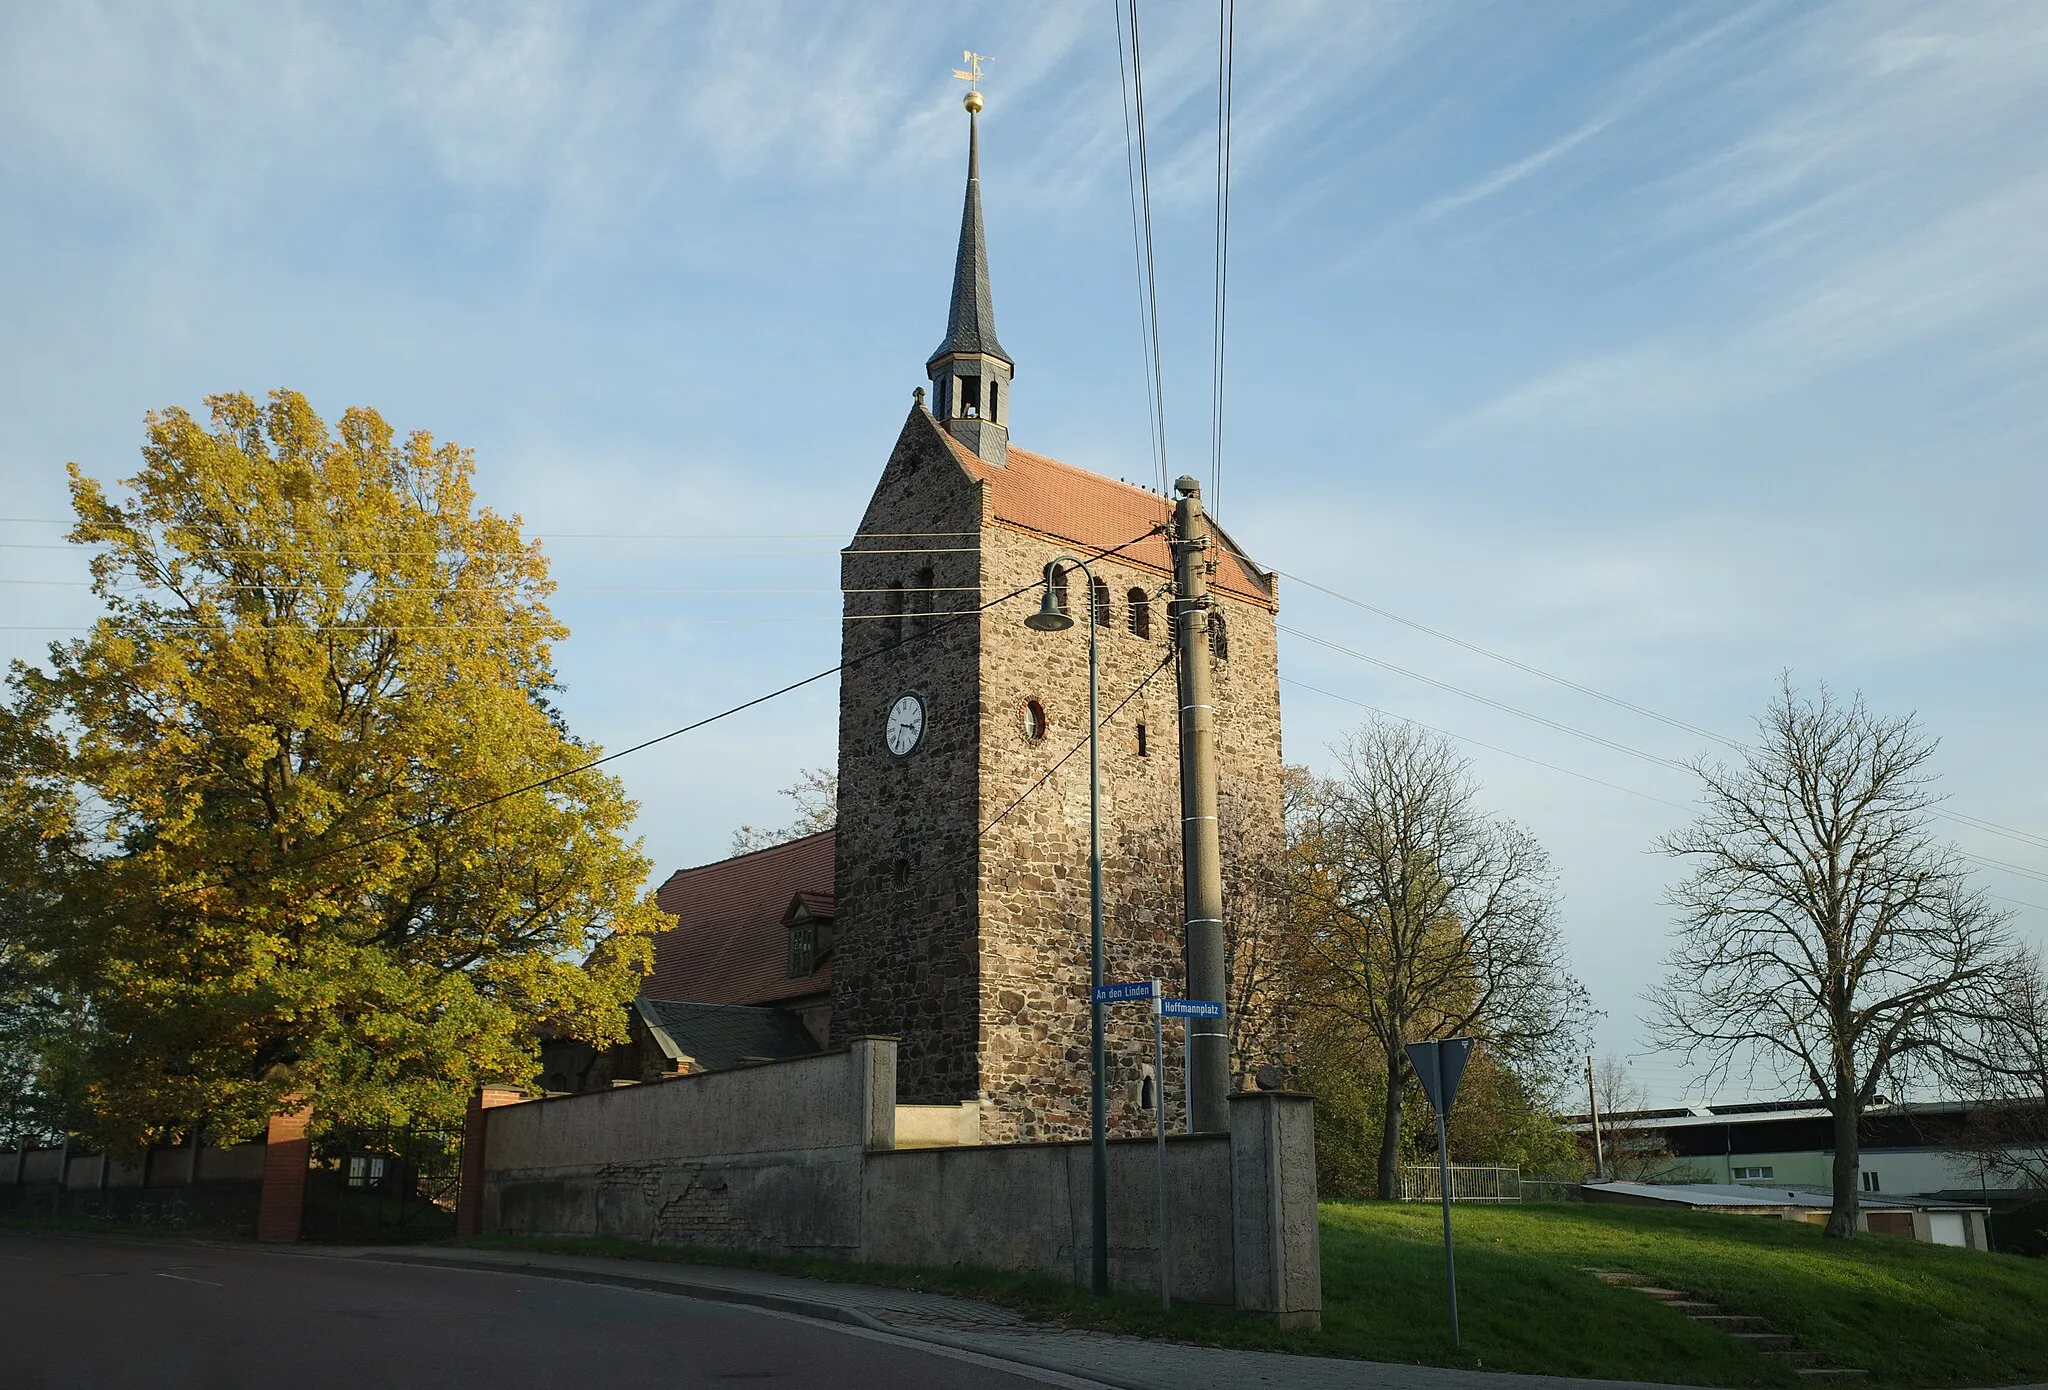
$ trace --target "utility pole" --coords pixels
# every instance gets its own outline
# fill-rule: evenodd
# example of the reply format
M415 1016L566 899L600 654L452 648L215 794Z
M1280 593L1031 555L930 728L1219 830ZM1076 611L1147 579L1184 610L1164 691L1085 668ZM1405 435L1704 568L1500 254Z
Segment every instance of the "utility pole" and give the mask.
M1174 619L1180 712L1179 723L1184 885L1184 924L1188 995L1192 999L1225 1000L1228 996L1218 816L1218 776L1215 758L1212 655L1210 646L1207 578L1213 544L1201 503L1198 480L1184 475L1174 484L1178 496L1170 539L1175 571ZM1219 1132L1228 1129L1229 1049L1226 1019L1188 1019L1191 1064L1189 1081L1191 1128L1198 1132Z
M1596 1090L1593 1059L1589 1056L1586 1062L1586 1073L1592 1129L1596 1159L1596 1181L1602 1182L1606 1180L1604 1165L1604 1148L1601 1131L1601 1122Z

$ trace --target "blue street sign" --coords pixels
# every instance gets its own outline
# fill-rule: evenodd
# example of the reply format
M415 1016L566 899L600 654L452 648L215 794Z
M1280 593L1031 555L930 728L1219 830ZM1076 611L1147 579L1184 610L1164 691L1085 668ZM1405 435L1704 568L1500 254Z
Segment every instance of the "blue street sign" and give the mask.
M1139 1000L1150 1001L1155 997L1155 981L1140 981L1113 983L1097 986L1093 988L1093 1001L1097 1003L1110 1003Z
M1161 1000L1161 1014L1171 1017L1220 1019L1223 1015L1223 1004L1219 1001L1174 999L1169 998Z

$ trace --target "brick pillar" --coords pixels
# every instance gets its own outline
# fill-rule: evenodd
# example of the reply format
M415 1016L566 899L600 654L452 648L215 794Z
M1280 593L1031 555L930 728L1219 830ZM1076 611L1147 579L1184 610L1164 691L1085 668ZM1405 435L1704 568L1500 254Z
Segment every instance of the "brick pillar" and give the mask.
M271 1116L268 1125L256 1234L259 1241L289 1243L300 1239L310 1148L307 1132L311 1107L303 1105L292 1111ZM196 1170L199 1149L194 1145L193 1162Z
M484 1191L487 1130L487 1110L521 1102L526 1098L518 1088L487 1085L479 1088L472 1097L466 1114L457 1209L457 1237L465 1238L484 1234Z

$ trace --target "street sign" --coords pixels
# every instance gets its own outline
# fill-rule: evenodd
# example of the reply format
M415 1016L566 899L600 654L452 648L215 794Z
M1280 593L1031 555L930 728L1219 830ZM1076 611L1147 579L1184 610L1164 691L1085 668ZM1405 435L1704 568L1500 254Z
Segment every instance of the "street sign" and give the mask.
M1160 1001L1160 1012L1167 1017L1198 1018L1223 1018L1223 1004L1218 1001L1165 998Z
M1141 1000L1149 1001L1156 997L1157 985L1153 980L1114 983L1095 986L1093 990L1093 1003L1111 1003Z
M1470 1038L1452 1038L1434 1042L1411 1043L1406 1045L1406 1052L1430 1103L1439 1113L1447 1113L1453 1105L1474 1040Z
M1406 1053L1434 1109L1439 1153L1439 1175L1443 1222L1449 1322L1452 1343L1455 1348L1460 1341L1451 1217L1452 1191L1448 1158L1446 1118L1455 1098L1474 1040L1470 1038L1454 1038L1406 1044Z

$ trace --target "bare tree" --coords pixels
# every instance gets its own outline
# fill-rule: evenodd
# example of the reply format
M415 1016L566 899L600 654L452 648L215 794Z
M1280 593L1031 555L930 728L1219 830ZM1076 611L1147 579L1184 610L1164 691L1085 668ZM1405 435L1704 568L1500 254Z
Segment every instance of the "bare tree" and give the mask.
M1912 717L1874 716L1858 696L1845 706L1823 685L1811 700L1796 694L1787 678L1759 725L1760 738L1735 768L1699 761L1705 807L1695 824L1658 842L1663 851L1693 864L1692 875L1669 893L1680 920L1666 978L1651 996L1654 1032L1719 1079L1739 1065L1817 1092L1832 1113L1835 1151L1828 1236L1849 1238L1858 1221L1859 1122L1877 1096L1978 1056L1983 1027L1996 1014L1995 972L2010 955L2005 918L1969 887L1960 853L1930 833L1933 743Z
M1414 1077L1404 1050L1407 1043L1463 1035L1481 1037L1497 1061L1535 1077L1574 1052L1590 1013L1584 989L1568 970L1557 922L1555 889L1548 857L1537 842L1509 820L1480 813L1468 765L1440 737L1405 723L1379 720L1356 732L1338 751L1339 774L1320 783L1301 810L1293 865L1305 953L1314 962L1316 1001L1359 1023L1383 1056L1388 1081L1377 1179L1381 1197L1397 1195L1402 1105Z
M1594 1066L1593 1087L1598 1103L1601 1144L1609 1180L1640 1182L1664 1178L1675 1171L1673 1150L1662 1131L1643 1127L1643 1113L1651 1108L1648 1088L1625 1058L1609 1050Z
M795 783L778 792L796 803L798 814L792 824L776 829L764 829L744 824L734 832L731 841L731 854L738 855L774 846L836 827L837 778L834 772L825 768L803 769Z
M1980 1061L1965 1072L1980 1103L1964 1129L1958 1145L1976 1158L1986 1175L2008 1186L2048 1190L2048 974L2038 951L2015 951L2000 971L1994 993L1999 1002L1998 1014L1989 1023Z

